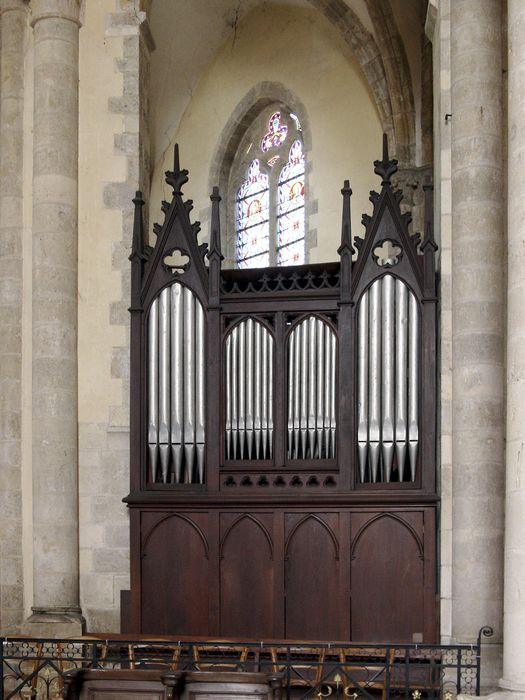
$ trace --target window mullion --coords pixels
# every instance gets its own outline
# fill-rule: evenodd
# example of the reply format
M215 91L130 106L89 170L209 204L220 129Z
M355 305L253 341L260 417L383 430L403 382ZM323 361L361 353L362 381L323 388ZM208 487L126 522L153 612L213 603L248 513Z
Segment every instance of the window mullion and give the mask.
M277 233L278 220L277 216L278 210L278 172L272 170L270 177L269 208L269 236L270 258L270 266L277 266L277 247L278 243L277 239L278 231Z

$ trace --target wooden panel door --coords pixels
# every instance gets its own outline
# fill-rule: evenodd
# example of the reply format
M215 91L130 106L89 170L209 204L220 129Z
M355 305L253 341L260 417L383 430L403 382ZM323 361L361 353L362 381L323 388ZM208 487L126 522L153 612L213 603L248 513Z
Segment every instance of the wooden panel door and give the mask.
M220 635L228 637L264 638L274 636L273 623L274 551L272 536L272 514L221 514L220 582Z
M287 514L286 519L285 572L285 634L286 638L301 639L335 640L342 638L339 604L340 563L339 558L339 514Z
M358 642L393 642L434 641L427 638L425 615L433 617L432 602L430 610L425 610L425 573L425 548L422 512L369 512L352 514L351 576L351 604L352 640Z
M141 632L147 634L191 634L197 636L209 634L209 548L206 536L207 514L157 516L157 522L147 527L147 513L144 532L142 567L142 619Z

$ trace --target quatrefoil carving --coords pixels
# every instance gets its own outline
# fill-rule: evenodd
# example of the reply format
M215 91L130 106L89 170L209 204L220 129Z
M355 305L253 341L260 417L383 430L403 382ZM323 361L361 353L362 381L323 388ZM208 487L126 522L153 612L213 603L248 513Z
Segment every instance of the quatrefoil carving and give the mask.
M403 252L401 247L395 242L389 239L385 239L376 246L373 251L373 256L376 263L379 267L393 267L400 262Z
M189 256L179 249L175 249L163 258L163 265L170 270L174 274L181 274L188 270L190 264L190 260Z

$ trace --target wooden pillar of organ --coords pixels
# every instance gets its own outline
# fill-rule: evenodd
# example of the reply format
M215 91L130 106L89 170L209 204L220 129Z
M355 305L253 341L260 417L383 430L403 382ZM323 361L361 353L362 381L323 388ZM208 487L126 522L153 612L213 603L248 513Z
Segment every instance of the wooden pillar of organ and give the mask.
M291 267L221 271L218 192L214 190L211 245L197 245L198 224L190 221L191 204L180 192L188 177L175 158L174 169L166 177L174 192L171 203L163 202L164 224L155 226L155 247L144 246L138 195L132 261L131 491L125 500L131 511L131 591L124 596L122 630L130 633L285 639L350 640L357 642L434 642L437 635L436 603L436 279L429 189L424 241L409 233L410 215L400 213L401 194L389 182L397 163L389 158L385 140L382 160L375 163L375 171L381 178L381 192L371 194L373 215L363 217L365 237L350 237L350 186L343 187L343 222L339 262Z

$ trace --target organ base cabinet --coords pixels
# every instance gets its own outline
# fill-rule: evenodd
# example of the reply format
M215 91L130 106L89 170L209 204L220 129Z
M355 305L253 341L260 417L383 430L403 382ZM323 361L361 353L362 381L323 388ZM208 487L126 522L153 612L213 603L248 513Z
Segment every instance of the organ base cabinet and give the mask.
M131 490L126 499L131 514L131 590L126 596L122 630L128 633L367 642L436 642L436 517L439 501L436 485L436 247L432 235L432 189L426 186L425 237L409 232L410 214L400 212L401 195L389 181L396 168L384 142L383 158L374 164L382 185L380 193L371 193L373 215L363 217L364 238L350 236L350 185L343 186L342 233L337 262L291 267L239 270L221 270L218 191L213 192L210 246L197 244L198 225L190 221L191 202L183 200L180 187L189 179L176 161L166 180L173 190L172 202L163 202L164 224L155 226L155 247L144 244L140 192L137 196L132 255L131 346Z
M353 640L357 642L433 642L435 633L434 601L435 593L435 512L432 507L382 508L356 508L350 509L323 509L241 510L137 511L141 530L140 632L144 634L185 635L256 639Z

